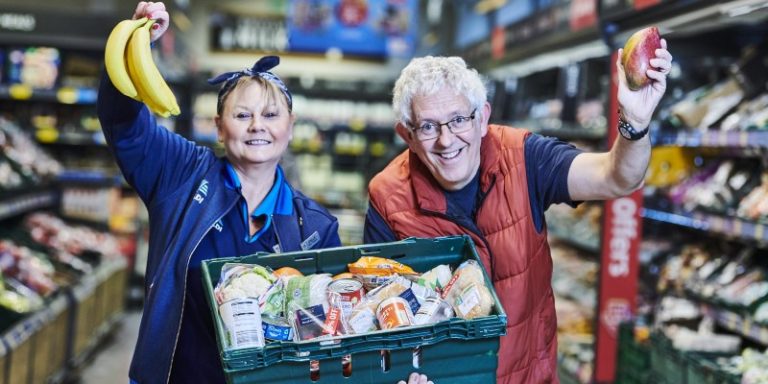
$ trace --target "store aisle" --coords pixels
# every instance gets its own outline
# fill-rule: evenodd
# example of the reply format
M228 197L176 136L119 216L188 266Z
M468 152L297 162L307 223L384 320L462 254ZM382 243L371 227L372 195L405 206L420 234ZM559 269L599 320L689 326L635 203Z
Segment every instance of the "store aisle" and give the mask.
M109 383L127 383L129 366L136 341L141 317L141 311L135 310L130 310L126 314L111 336L105 340L106 345L101 348L93 359L83 370L81 374L81 384Z

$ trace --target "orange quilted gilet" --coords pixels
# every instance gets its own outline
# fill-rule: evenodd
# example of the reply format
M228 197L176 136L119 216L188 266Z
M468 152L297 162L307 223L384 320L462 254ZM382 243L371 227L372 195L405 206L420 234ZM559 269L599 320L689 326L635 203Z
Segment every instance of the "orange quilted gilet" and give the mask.
M487 194L478 207L476 223L480 233L460 225L446 214L446 199L443 191L416 155L407 150L394 159L385 169L374 177L369 186L370 201L399 239L411 236L430 237L463 234L470 235L485 267L492 279L495 290L508 316L507 334L501 338L497 376L497 383L558 383L556 368L557 360L556 316L551 286L552 262L545 230L537 234L531 215L524 156L524 141L529 131L501 126L491 125L481 144L480 191Z

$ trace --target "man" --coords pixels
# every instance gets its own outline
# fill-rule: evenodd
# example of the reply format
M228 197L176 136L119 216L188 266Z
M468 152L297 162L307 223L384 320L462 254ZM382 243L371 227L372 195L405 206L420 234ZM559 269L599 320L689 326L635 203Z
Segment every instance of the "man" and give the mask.
M552 262L547 241L544 211L552 204L608 199L626 195L641 187L650 156L651 146L647 133L653 112L664 93L672 58L662 39L662 48L657 50L647 74L652 83L636 91L629 90L619 59L617 59L621 134L607 153L584 153L568 144L520 129L488 124L491 109L481 77L458 57L428 57L414 59L402 72L394 87L393 106L399 118L395 129L409 147L370 182L370 204L366 219L364 240L368 243L393 241L411 236L428 237L462 234L471 236L508 317L507 334L501 340L497 378L499 383L527 383L556 382L556 319L551 284Z

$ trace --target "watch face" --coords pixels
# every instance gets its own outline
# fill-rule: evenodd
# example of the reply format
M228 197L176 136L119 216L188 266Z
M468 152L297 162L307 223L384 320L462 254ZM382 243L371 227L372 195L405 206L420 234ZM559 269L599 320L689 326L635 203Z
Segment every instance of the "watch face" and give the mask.
M624 126L623 124L619 124L619 131L622 136L628 139L632 139L631 135Z

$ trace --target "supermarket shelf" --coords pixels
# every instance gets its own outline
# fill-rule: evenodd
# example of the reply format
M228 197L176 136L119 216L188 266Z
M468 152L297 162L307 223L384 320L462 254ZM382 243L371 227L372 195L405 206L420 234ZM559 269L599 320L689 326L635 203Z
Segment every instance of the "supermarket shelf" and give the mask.
M9 218L28 212L53 206L57 201L57 193L53 190L44 189L30 192L20 192L17 194L9 194L0 200L0 221Z
M724 217L705 213L697 212L686 214L680 214L667 212L644 208L641 214L644 218L677 225L727 236L744 240L749 240L763 243L768 242L768 224L751 221L733 217Z
M768 345L768 326L764 326L756 323L748 316L743 316L731 311L713 306L702 302L701 309L704 314L714 319L717 324L731 331L741 335L753 341L760 343L764 345Z
M590 242L583 239L574 237L573 234L569 234L565 229L559 229L554 226L548 226L547 230L549 235L553 237L557 240L587 252L594 254L598 254L600 251L599 238L595 238L596 241Z
M95 132L88 132L84 131L72 132L44 131L37 131L35 137L36 135L37 142L43 145L56 145L79 146L85 146L102 147L107 148L104 136L101 131Z
M72 87L62 87L50 89L36 89L24 84L14 84L12 85L0 85L0 100L39 101L53 102L65 104L95 104L97 99L97 90L94 88Z
M608 25L608 29L622 31L614 41L626 41L630 34L639 28L652 24L658 26L662 34L673 32L680 35L694 35L702 32L739 24L756 24L762 22L768 15L765 2L761 0L701 0L697 1L687 0L649 0L644 2L647 6L640 9L635 9L639 5L631 2L616 2L616 6L604 8L601 20Z
M76 184L94 186L117 186L122 184L123 178L118 175L111 175L101 171L75 170L67 170L60 173L57 178L57 182L69 185Z
M654 138L654 145L666 145L686 147L705 147L741 149L746 148L764 148L768 149L768 130L764 131L717 131L695 132L685 132L673 134L662 134Z
M589 129L576 124L564 123L558 119L533 119L510 123L511 126L528 129L536 133L546 136L556 137L562 140L586 140L593 141L607 139L607 132L604 130Z

